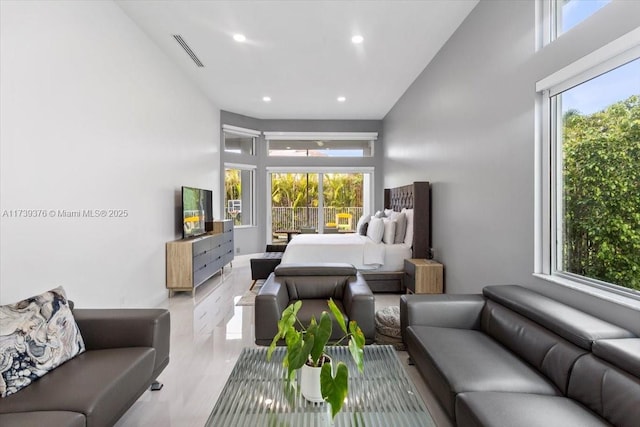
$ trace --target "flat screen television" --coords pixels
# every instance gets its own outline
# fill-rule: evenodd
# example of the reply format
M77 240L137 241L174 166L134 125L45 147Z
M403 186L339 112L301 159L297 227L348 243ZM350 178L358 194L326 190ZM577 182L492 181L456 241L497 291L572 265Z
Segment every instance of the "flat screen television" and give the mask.
M212 229L213 223L212 200L212 191L203 189L182 186L182 202L183 238L188 238L204 234Z

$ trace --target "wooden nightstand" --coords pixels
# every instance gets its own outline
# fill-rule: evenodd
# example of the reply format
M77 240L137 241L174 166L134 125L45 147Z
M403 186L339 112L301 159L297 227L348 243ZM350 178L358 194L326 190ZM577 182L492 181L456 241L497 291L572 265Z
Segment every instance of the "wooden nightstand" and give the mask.
M443 293L443 265L437 261L425 259L404 259L404 283L408 293L424 294Z

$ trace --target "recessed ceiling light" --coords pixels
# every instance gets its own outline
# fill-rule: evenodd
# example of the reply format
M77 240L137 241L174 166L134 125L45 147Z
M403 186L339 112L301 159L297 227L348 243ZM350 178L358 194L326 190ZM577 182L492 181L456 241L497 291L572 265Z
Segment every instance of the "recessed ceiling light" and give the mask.
M289 146L287 146L286 149L291 149L291 147Z
M337 99L338 102L344 102L346 101L346 97L342 96L339 96Z
M357 44L358 44L362 43L364 39L363 36L359 35L354 35L351 39L352 43Z
M242 42L246 41L246 37L242 34L235 34L233 37L234 40L238 42Z
M267 96L265 96L261 99L265 102L271 102L271 97Z

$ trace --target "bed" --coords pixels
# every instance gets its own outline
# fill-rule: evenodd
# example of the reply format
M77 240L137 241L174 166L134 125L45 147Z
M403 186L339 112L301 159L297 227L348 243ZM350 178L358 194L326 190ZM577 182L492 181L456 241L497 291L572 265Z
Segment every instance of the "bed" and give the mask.
M302 234L295 236L287 246L282 258L282 264L318 262L347 262L354 265L365 277L373 292L403 292L404 258L429 258L431 243L430 198L430 186L428 182L415 182L409 185L384 190L384 208L399 212L403 209L413 209L413 237L408 241L395 244L375 243L365 236L356 233L342 234Z

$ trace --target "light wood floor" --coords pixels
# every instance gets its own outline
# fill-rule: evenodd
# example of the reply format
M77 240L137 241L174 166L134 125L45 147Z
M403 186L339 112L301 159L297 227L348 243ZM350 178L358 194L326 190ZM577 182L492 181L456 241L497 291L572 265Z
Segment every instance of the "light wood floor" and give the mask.
M236 257L231 268L227 267L222 275L217 275L206 283L198 287L193 297L188 293L178 293L167 301L166 306L171 312L171 362L158 379L165 385L161 391L146 391L115 426L120 427L142 426L165 427L203 427L242 349L254 346L254 315L253 306L235 306L235 302L244 294L251 284L249 264L250 255ZM447 427L451 425L420 375L413 366L407 366L407 352L398 352L399 357L423 398L437 425ZM201 317L206 310L211 315L212 308L223 310L217 315L224 319L216 326L211 328L202 327ZM376 308L399 304L399 295L376 294ZM222 288L229 292L221 292Z

